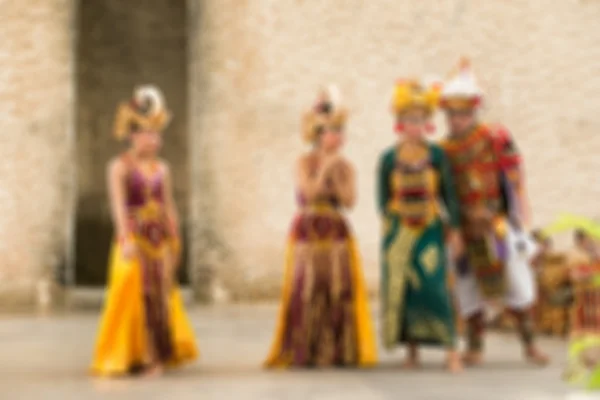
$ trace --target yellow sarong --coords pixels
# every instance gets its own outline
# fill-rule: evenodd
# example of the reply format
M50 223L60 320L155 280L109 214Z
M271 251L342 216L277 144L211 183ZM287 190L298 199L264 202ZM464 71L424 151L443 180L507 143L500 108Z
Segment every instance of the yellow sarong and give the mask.
M149 353L143 296L142 274L140 262L136 259L127 260L123 257L120 245L115 245L111 251L109 281L106 302L101 320L91 369L93 374L104 376L120 375L128 373L131 367L145 364L148 360ZM171 335L173 346L173 355L168 366L175 366L196 359L199 354L192 327L187 317L179 288L175 288L170 292L168 305Z

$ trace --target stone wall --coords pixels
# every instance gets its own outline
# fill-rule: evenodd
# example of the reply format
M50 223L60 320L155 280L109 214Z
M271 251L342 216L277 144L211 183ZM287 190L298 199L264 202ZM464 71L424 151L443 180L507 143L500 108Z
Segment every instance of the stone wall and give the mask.
M0 97L2 113L0 119L0 308L31 304L35 301L38 284L41 280L53 281L56 269L65 262L73 183L73 168L69 162L72 151L72 131L69 126L72 119L73 87L72 72L73 0L36 0L28 1L2 0L0 4Z
M75 189L74 168L79 166L78 191L80 199L87 194L104 197L104 162L116 148L107 135L111 113L117 100L128 94L133 83L152 80L163 86L178 118L165 154L179 169L177 188L182 209L190 202L188 223L192 226L192 278L199 298L259 299L278 295L286 236L294 208L293 160L304 150L298 127L300 112L311 103L318 84L335 81L341 88L352 111L346 153L357 165L361 201L350 216L359 240L370 288L377 289L379 225L374 202L374 175L378 154L394 141L387 101L396 77L428 73L444 75L463 53L471 57L490 98L484 117L511 127L526 157L535 222L543 226L562 211L569 210L596 217L600 187L593 184L598 166L600 89L600 0L560 0L549 6L546 0L491 2L459 0L346 0L333 9L332 3L315 0L188 0L189 59L187 63L175 46L186 38L155 18L143 2L135 2L137 25L128 19L133 11L112 0L97 18L117 15L114 24L103 23L116 34L111 36L94 26L74 26L74 0L0 0L0 103L3 109L0 131L0 305L33 302L37 282L51 276L69 255ZM98 46L83 59L78 79L74 74L73 38L82 33ZM157 68L135 69L144 56L166 58L172 51L176 66L159 59L149 63ZM183 10L163 1L154 3L166 20ZM73 95L76 82L82 83L78 95L83 103L75 108ZM125 47L117 33L126 31L135 39ZM74 158L75 125L83 132ZM113 72L99 70L99 66L111 62ZM139 81L126 72L141 71ZM104 205L93 212L106 216ZM189 100L183 93L188 79ZM157 39L150 46L144 38Z
M77 67L76 75L77 93L77 195L76 256L75 281L80 285L102 286L106 282L108 253L112 235L112 226L109 209L105 171L109 161L126 147L113 139L112 132L115 111L118 104L130 97L135 85L153 83L162 88L169 108L173 111L174 117L165 134L163 155L170 162L174 178L175 195L183 222L187 220L188 190L190 177L188 168L187 57L186 0L155 0L151 2L144 0L95 0L81 2L78 11L78 36L76 53Z
M350 0L335 2L312 0L217 0L191 3L192 131L196 133L192 142L192 210L195 233L193 244L195 279L203 292L214 282L213 289L238 298L257 298L277 295L280 283L285 239L294 209L294 184L292 180L292 163L304 149L298 130L300 112L311 103L318 84L335 81L341 88L352 111L346 153L357 165L361 201L351 215L364 258L365 273L372 288L376 288L378 280L379 223L374 204L374 178L376 162L380 152L394 141L388 105L391 86L396 78L427 73L445 75L463 54L470 56L490 97L485 113L488 120L502 122L512 129L525 156L536 225L548 224L559 212L567 210L600 217L596 200L600 186L593 184L600 162L596 150L600 149L600 46L600 0L563 0L550 3L544 0L505 1L431 0Z

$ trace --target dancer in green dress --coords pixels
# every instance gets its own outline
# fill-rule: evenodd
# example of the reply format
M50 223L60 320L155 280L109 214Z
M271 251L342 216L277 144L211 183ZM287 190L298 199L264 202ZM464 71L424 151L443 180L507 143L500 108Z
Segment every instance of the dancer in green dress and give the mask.
M396 116L396 130L401 138L381 156L378 174L378 205L384 222L382 264L383 324L384 345L389 349L400 343L407 343L409 352L406 367L417 367L419 363L418 345L444 346L448 352L447 367L454 373L463 369L456 349L456 338L454 312L448 286L446 262L447 258L445 242L446 236L455 255L462 251L460 237L455 229L458 224L457 200L447 161L441 148L427 140L425 134L430 128L429 119L435 108L439 91L435 88L428 90L414 80L399 81L394 89L393 110ZM442 204L446 212L446 225L442 221Z

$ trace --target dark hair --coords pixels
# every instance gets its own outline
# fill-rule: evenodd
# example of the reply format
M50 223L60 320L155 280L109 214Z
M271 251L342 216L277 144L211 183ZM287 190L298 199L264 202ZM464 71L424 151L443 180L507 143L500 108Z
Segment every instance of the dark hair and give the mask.
M326 101L321 103L317 106L317 112L321 114L325 114L327 115L331 113L333 109L333 105L329 102Z
M581 241L579 240L585 240L588 236L586 232L582 229L576 229L574 234L575 240Z
M150 112L152 104L150 100L151 99L146 98L141 102L134 102L135 108L138 113L145 116Z
M315 126L314 131L315 129L315 139L321 138L320 137L325 131L325 126L321 124Z
M135 122L131 122L129 125L129 130L130 134L134 134L138 133L142 131L142 127L137 123Z

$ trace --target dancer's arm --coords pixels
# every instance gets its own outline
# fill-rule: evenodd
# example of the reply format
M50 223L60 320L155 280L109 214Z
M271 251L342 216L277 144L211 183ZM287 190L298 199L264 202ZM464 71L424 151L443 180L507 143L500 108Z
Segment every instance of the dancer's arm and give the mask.
M168 163L162 161L161 167L164 172L164 180L165 208L170 231L169 233L173 241L175 255L174 266L175 268L179 266L181 241L179 216L176 204L174 198L174 194L171 171Z
M111 215L115 230L118 241L128 240L130 234L127 217L125 193L126 164L119 158L110 162L107 169L107 181L110 205Z
M311 201L327 191L326 184L329 177L331 168L339 160L336 158L332 158L324 162L324 164L319 167L316 174L312 173L309 156L303 156L298 161L296 165L296 178L299 189L307 201Z

